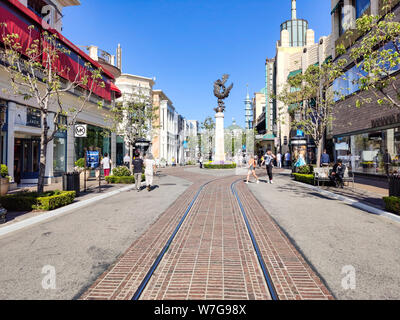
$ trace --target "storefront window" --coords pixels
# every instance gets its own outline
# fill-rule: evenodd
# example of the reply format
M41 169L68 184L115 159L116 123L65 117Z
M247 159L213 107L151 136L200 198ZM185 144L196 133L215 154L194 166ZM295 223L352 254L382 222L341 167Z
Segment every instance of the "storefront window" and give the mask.
M75 149L76 159L85 158L85 148L88 150L93 150L100 149L102 156L106 153L111 154L111 137L110 133L105 129L96 126L88 125L87 128L87 138L75 138Z
M379 175L386 175L384 156L387 149L392 161L389 167L390 172L400 170L400 128L391 128L393 129L382 130L345 137L338 138L335 146L337 158L342 160L355 172Z
M356 3L356 19L360 18L369 7L370 9L370 0L357 0Z
M66 138L62 137L56 137L53 143L54 147L53 156L53 167L54 175L57 176L61 175L66 172Z

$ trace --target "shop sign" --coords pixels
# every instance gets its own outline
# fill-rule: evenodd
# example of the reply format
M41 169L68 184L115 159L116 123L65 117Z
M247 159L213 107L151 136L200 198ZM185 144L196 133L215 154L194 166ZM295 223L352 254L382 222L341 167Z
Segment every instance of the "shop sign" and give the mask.
M26 124L27 126L41 128L41 113L39 110L32 108L27 108L27 117Z
M134 145L137 147L147 147L151 144L149 142L145 142L141 141L143 142L138 142Z
M87 151L86 156L87 167L93 169L99 167L100 163L100 152L98 151Z
M373 120L372 121L371 126L372 124L372 128L382 127L395 124L400 123L400 114L396 114L398 115L392 115L384 117L383 117Z
M75 137L78 138L86 138L87 136L87 125L83 124L77 124L79 125L75 125Z

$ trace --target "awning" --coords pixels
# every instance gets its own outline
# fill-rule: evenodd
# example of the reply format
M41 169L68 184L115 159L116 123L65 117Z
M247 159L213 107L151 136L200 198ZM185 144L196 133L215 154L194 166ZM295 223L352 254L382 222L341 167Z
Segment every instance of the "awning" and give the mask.
M335 7L332 9L331 14L331 15L335 13L339 6L340 5L343 3L343 0L339 0Z
M302 69L298 69L300 70L293 71L289 73L288 78L288 79L293 77L301 73L302 73Z
M110 85L111 90L115 92L116 98L120 98L122 96L122 92L119 89L115 84L111 82L111 87Z

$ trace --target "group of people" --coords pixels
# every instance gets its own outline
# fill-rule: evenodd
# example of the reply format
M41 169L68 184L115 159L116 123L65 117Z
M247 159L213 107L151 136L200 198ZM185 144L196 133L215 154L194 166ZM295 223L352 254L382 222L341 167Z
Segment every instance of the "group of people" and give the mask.
M274 161L275 159L279 163L277 156L273 154L271 150L267 150L267 153L263 156L261 157L262 163L261 161L261 166L266 166L267 174L269 179L268 183L273 184L273 173ZM250 183L249 182L250 176L253 175L256 180L256 183L259 184L259 179L256 173L257 162L256 157L252 156L251 156L249 161L248 176L247 174L246 184Z
M135 188L139 193L141 190L142 178L143 170L144 168L146 187L148 191L151 191L153 183L153 177L156 170L156 163L152 154L150 153L143 158L140 152L136 152L133 158L132 162L133 170L135 181ZM101 162L105 177L109 176L112 164L112 161L106 152ZM124 158L124 165L130 170L130 163L131 163L129 154L126 154Z

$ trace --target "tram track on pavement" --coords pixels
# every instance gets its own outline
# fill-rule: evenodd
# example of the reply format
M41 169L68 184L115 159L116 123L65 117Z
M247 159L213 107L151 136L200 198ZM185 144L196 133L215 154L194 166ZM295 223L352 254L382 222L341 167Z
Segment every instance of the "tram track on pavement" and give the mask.
M192 181L192 186L179 197L174 204L161 215L158 221L135 242L127 252L87 290L81 299L141 300L269 300L302 299L331 299L330 293L310 269L301 256L260 205L237 176L213 177L200 174L195 175L172 169L169 174Z
M137 290L131 300L139 300L143 292L147 286L157 268L167 252L185 220L190 213L196 200L197 200L202 190L207 187L210 183L215 183L216 181L226 179L226 176L206 183L201 186L193 199L187 208L184 215L168 241L163 248L160 254L159 254ZM272 300L279 300L278 296L265 263L256 240L255 239L254 234L247 217L246 213L239 196L235 188L236 184L244 179L238 179L232 183L230 187L232 194L235 198L240 210L250 238L260 267L262 271L270 296Z

